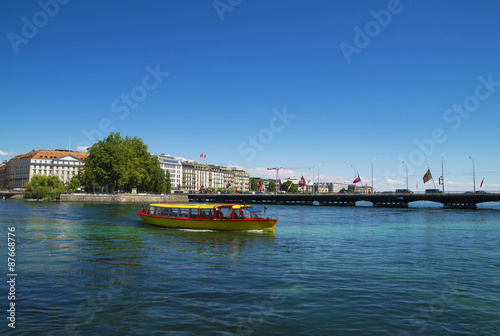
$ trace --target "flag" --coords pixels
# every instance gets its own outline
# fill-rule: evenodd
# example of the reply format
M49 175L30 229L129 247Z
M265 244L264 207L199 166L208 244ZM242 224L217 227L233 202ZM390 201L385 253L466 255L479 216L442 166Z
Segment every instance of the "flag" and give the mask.
M207 155L205 153L204 158L207 158Z
M235 190L238 190L238 186L237 187L236 185Z
M203 159L204 154L202 154L204 153L200 154L200 158L201 156Z
M417 179L416 188L417 190L418 188L418 181Z
M230 184L229 180L226 186L226 190L227 189L231 186L231 182Z
M260 190L262 188L261 181L259 181L258 184L258 189Z
M431 176L430 167L423 177L423 182L425 183L432 179L433 179L432 174Z
M302 176L299 182L299 186L301 187L305 185L306 183L306 182L303 176Z
M484 176L480 185L480 188L482 188L484 181Z
M357 177L353 182L353 184L355 184L359 182L361 182L361 177L360 179L359 172Z

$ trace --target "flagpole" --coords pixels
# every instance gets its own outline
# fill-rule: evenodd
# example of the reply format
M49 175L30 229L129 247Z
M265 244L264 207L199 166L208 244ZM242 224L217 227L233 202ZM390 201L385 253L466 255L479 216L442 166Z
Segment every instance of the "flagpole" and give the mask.
M469 157L472 161L473 165L473 188L474 194L476 190L475 189L475 164L473 159L471 159L473 158L469 156Z

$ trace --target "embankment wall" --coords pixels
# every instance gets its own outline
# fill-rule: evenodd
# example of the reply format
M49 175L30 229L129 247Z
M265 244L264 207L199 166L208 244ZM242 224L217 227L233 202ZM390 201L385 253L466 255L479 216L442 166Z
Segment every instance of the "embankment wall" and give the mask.
M188 196L179 194L161 195L140 195L142 194L135 195L127 194L123 195L103 194L80 194L77 193L73 194L60 194L60 202L87 202L118 203L185 203L189 202Z

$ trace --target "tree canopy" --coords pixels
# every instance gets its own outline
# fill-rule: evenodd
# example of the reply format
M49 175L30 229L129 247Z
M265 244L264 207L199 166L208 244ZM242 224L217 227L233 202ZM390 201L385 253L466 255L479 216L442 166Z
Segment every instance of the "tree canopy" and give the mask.
M282 184L280 189L283 191L294 193L292 192L298 192L298 187L293 182L289 180Z
M276 192L276 184L274 180L271 180L268 185L268 192L274 192L272 193Z
M88 149L89 156L85 158L81 176L82 184L88 188L91 188L93 183L103 186L108 186L113 190L121 187L126 190L131 190L134 186L143 191L165 192L166 188L165 177L164 171L161 168L158 158L151 156L142 140L136 137L128 137L122 138L119 133L110 133L107 138L98 141Z
M65 191L65 187L62 181L56 176L34 175L31 179L27 184L24 191L24 198L35 199L53 200L59 198L61 193Z
M250 190L253 191L258 191L258 184L255 178L253 176L250 181Z

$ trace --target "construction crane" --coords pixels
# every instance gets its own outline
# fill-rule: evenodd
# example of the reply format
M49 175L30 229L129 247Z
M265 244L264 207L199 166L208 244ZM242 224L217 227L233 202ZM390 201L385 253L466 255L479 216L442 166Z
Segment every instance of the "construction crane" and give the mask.
M273 167L271 168L267 168L267 170L276 170L276 195L279 188L279 170L282 169L312 169L316 167Z

